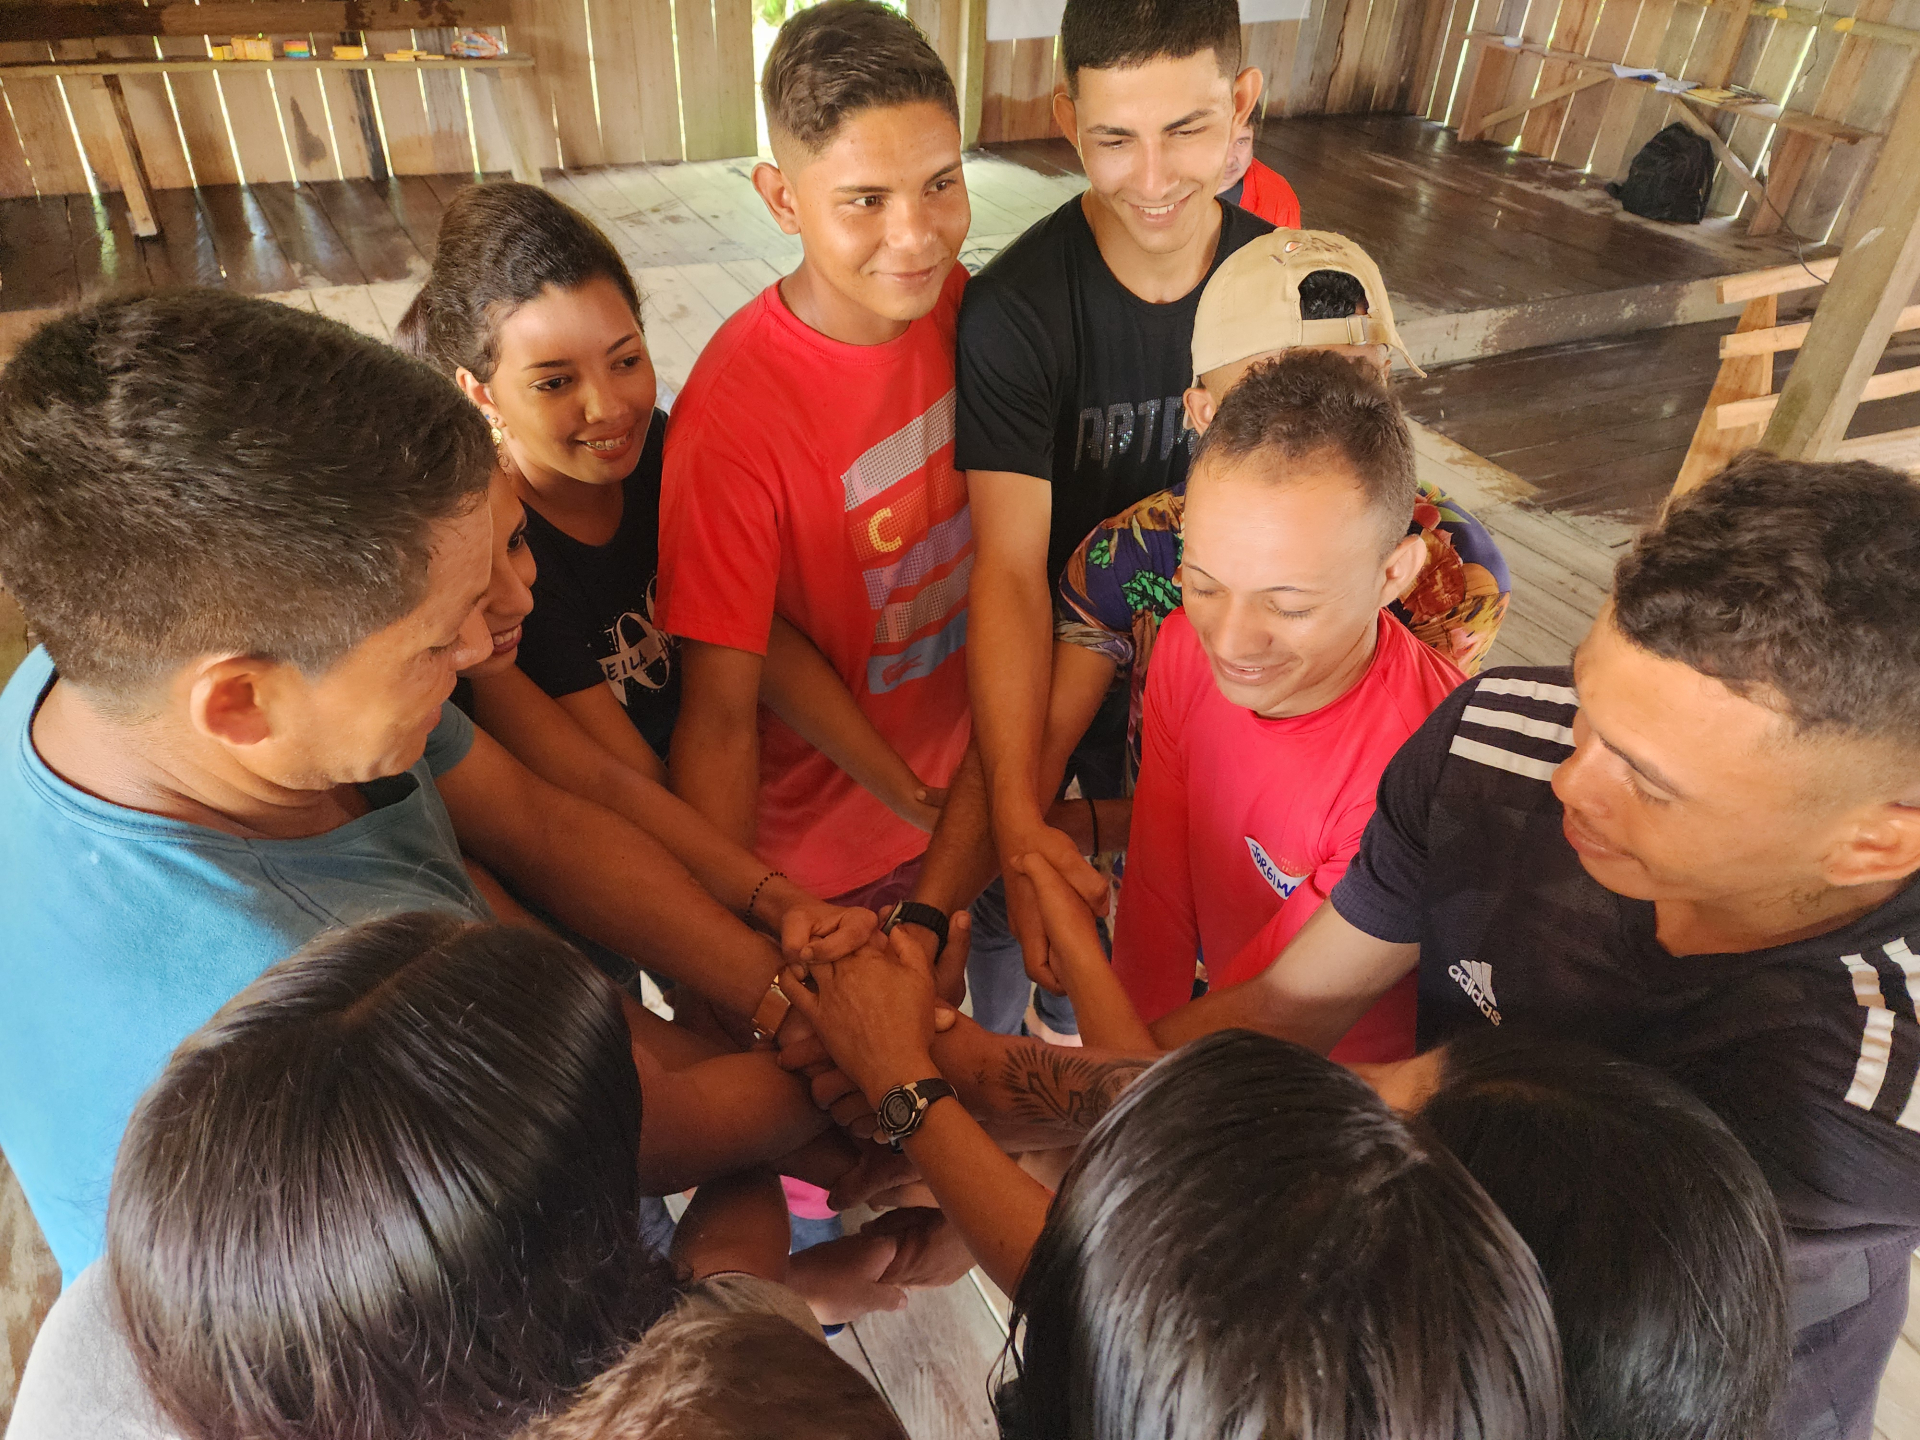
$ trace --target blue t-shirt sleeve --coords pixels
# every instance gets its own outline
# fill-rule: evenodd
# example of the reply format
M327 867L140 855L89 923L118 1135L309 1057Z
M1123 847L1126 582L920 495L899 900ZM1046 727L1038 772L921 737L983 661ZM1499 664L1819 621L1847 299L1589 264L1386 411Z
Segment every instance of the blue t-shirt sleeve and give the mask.
M449 771L465 759L473 744L475 728L471 719L450 700L443 704L440 720L427 738L424 757L430 773L437 776Z
M1422 898L1427 867L1430 811L1460 716L1475 687L1471 682L1456 689L1402 745L1384 771L1377 792L1376 809L1363 834L1358 853L1329 898L1338 914L1363 932L1387 943L1418 944L1422 934Z

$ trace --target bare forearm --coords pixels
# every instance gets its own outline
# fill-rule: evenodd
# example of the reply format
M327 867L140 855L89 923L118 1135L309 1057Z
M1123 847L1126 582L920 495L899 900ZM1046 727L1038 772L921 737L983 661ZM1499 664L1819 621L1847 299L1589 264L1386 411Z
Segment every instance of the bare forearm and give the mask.
M941 815L916 880L912 898L949 914L971 904L999 872L1000 862L993 845L984 770L977 746L970 746L951 780Z
M786 1278L791 1237L786 1201L777 1177L770 1169L756 1168L702 1183L676 1229L669 1255L697 1279L723 1272L742 1272L778 1283Z
M680 1070L656 1072L643 1083L643 1123L640 1152L643 1186L652 1194L672 1193L751 1166L770 1165L799 1148L827 1127L830 1119L812 1104L803 1081L780 1069L770 1051L754 1051L714 1057Z
M933 1041L932 1056L942 1075L955 1086L963 1105L991 1128L997 1138L1017 1149L1040 1149L1075 1144L1112 1108L1126 1088L1158 1058L1158 1050L1135 1054L1108 1050L1053 1046L1032 1038L992 1035L971 1021L961 1020Z
M716 717L694 710L683 711L675 728L670 753L670 775L673 791L724 837L750 851L754 845L759 777L758 725L749 717Z
M767 654L760 681L760 701L859 784L899 813L911 810L922 781L881 734L858 704L845 682L806 636L776 615L771 628Z
M576 931L685 984L735 1014L752 1015L780 967L778 950L722 907L660 843L634 825L598 805L556 789L547 790L538 813L518 816L519 824L499 826L464 843L527 896Z
M968 646L969 686L975 727L995 829L1004 846L1007 831L1040 824L1043 812L1042 746L1048 702L1052 644L1051 610L1044 569L1033 573L977 568L971 593Z
M1013 1294L1044 1224L1053 1193L1019 1166L960 1105L949 1102L934 1104L927 1112L920 1129L903 1146L978 1263L1004 1292Z

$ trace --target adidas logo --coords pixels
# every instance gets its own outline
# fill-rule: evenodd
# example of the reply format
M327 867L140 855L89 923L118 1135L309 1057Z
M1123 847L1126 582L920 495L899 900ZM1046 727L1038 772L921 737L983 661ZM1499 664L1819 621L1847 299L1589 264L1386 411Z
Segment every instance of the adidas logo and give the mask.
M1449 966L1448 973L1487 1018L1497 1027L1502 1019L1494 997L1491 964L1469 960Z

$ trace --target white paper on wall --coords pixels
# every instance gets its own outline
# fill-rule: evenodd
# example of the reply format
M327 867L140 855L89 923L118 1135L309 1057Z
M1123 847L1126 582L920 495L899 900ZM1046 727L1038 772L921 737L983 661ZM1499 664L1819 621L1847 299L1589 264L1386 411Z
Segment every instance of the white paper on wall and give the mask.
M1057 34L1065 0L989 0L987 15L987 38L990 42L1050 37ZM1241 0L1240 11L1243 24L1306 19L1310 12L1310 0Z
M1066 0L988 0L987 19L987 38L989 42L1051 37L1057 33Z

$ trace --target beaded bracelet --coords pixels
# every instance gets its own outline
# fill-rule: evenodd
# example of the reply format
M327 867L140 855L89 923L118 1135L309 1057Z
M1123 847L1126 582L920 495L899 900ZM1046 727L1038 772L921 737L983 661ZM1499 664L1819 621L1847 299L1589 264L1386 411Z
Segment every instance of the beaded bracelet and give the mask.
M785 873L778 870L771 870L762 878L754 888L750 896L749 901L744 913L750 920L753 916L758 897L766 885L774 878L788 878Z

